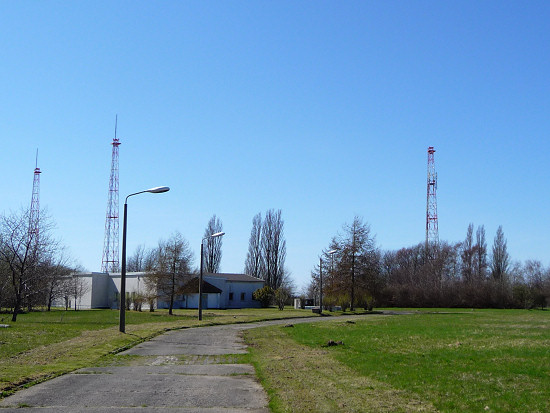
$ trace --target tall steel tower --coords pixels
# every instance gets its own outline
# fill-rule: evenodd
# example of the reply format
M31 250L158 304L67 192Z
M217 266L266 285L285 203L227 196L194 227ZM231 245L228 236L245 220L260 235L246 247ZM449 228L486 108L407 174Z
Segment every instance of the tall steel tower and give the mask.
M39 221L40 207L39 203L40 187L40 176L41 172L37 165L38 151L37 148L36 156L36 160L34 172L33 186L31 204L29 218L29 236L33 238L35 243L38 243L39 235Z
M111 171L109 183L108 202L106 217L104 245L101 272L118 272L120 263L119 258L119 149L120 141L116 138L117 124L117 116L115 122L115 136L112 142L112 156Z
M428 149L427 187L427 199L426 222L426 252L428 253L430 246L436 245L439 243L438 228L437 203L436 190L437 192L437 173L435 170L434 154L436 150L431 145Z

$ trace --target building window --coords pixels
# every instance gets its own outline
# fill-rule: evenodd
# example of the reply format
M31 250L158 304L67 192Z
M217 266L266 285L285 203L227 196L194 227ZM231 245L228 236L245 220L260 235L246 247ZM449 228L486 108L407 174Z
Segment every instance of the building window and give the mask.
M230 292L229 295L229 300L233 300L233 292Z
M241 294L241 301L245 301L245 294L243 291Z

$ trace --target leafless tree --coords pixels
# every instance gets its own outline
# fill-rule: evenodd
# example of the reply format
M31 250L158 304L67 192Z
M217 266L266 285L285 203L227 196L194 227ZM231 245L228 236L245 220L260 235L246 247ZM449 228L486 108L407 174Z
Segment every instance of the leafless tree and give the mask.
M474 253L475 255L473 240L473 225L471 222L468 226L466 237L462 245L461 251L462 271L463 278L466 283L471 283L474 271Z
M74 299L74 310L77 311L80 305L81 300L84 295L89 292L90 286L86 284L86 281L81 277L76 274L73 274L69 282L70 289L71 291L71 295Z
M138 245L132 256L128 258L127 263L127 268L126 266L127 271L132 272L138 272L145 271L147 260L151 252L146 249L145 245L141 244L142 245Z
M214 215L209 221L204 233L204 237L206 241L204 248L204 268L207 273L219 273L222 255L222 241L223 237L211 237L212 234L223 232L223 225L220 219Z
M285 277L285 269L284 265L286 258L286 241L284 237L284 223L281 210L268 210L263 221L262 230L261 249L265 264L262 278L266 281L266 284L275 290L281 286Z
M488 264L487 263L487 245L486 240L485 229L483 225L478 226L476 233L476 243L475 247L476 257L476 275L479 280L485 279L487 271Z
M252 228L249 240L249 245L244 272L247 274L257 278L261 278L265 267L264 259L261 246L262 236L262 222L261 213L259 213L253 217Z
M526 260L524 267L525 280L529 289L531 302L529 307L537 306L543 309L550 297L550 291L548 287L550 287L550 277L549 270L545 269L540 261L536 260Z
M46 258L41 265L41 272L46 282L45 297L45 303L47 307L47 311L50 311L53 301L66 295L66 284L65 280L71 273L75 271L74 267L70 266L68 256L61 252L59 255Z
M33 298L43 289L44 280L40 278L39 265L42 257L49 256L58 244L52 240L49 233L52 225L46 214L42 213L39 228L40 238L37 232L31 230L29 211L23 210L20 212L0 217L0 257L3 267L7 270L12 288L12 296L13 304L12 321L15 321L25 302L31 305Z
M169 314L172 316L175 297L179 292L180 288L185 282L191 272L191 268L193 255L188 243L179 232L175 232L167 241L159 241L159 245L154 251L150 265L148 269L149 275L148 285L150 289L156 289L160 297L169 299Z
M12 299L11 301L12 294L12 290L10 278L10 274L9 267L4 261L0 260L0 308L12 308ZM1 245L1 239L0 241L0 247Z
M499 281L503 281L508 269L509 265L509 255L507 251L507 241L504 236L502 226L499 226L496 233L492 249L492 257L491 268L493 279Z

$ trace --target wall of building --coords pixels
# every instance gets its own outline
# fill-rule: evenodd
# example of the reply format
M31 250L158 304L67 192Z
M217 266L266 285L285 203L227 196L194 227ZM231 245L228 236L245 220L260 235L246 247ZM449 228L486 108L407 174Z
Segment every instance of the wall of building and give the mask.
M222 290L220 297L220 308L257 308L261 307L260 303L252 298L253 292L263 287L265 282L261 281L234 281L222 276L205 276L205 280ZM244 294L244 299L242 299L242 294Z
M205 275L204 280L220 289L221 293L204 294L206 297L202 307L206 309L231 308L258 308L261 304L252 298L253 292L264 286L264 281L237 281L229 279L231 275L226 277L222 274L217 275ZM112 274L93 272L76 274L82 286L83 295L77 301L77 309L104 308L118 309L121 274ZM145 280L146 274L142 272L126 273L126 291L128 295L145 293ZM173 308L198 308L198 293L177 296ZM165 299L159 299L157 303L158 308L169 308L169 302ZM65 306L64 298L54 301L54 306ZM148 303L144 303L141 309L149 309ZM74 307L74 297L70 297L72 309Z

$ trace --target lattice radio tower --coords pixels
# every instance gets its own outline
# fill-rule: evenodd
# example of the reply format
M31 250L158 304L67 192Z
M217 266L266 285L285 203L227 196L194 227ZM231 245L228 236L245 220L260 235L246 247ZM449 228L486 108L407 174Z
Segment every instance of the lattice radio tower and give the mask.
M119 149L120 141L116 138L117 126L117 116L115 122L115 136L112 142L112 156L111 171L109 183L108 202L106 217L104 245L101 272L118 272L120 263L119 258Z
M39 203L40 187L40 176L41 172L37 165L38 154L38 150L37 148L36 156L36 160L34 172L33 186L31 203L29 219L29 236L33 238L34 243L38 243L39 235L39 223L40 207Z
M427 190L427 201L426 224L426 252L428 253L430 247L439 244L438 227L437 204L437 198L436 194L437 190L437 173L435 170L434 154L435 150L433 146L428 147Z

